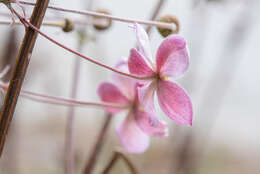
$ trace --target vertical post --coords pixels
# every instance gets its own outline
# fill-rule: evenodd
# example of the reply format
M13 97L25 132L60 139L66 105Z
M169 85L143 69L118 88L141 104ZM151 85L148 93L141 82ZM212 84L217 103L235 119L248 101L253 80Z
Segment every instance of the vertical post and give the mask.
M9 126L11 122L19 95L25 75L31 56L35 43L37 36L37 32L32 29L28 27L27 27L21 47L20 47L16 62L9 85L2 109L0 115L0 155L1 157L2 153L4 147L5 141ZM36 4L33 11L30 21L35 27L40 28L46 10L49 2L49 0L37 0Z

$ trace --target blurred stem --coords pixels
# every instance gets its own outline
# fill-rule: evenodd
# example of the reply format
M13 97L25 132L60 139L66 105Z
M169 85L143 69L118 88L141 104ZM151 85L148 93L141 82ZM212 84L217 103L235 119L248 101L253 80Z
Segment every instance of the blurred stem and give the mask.
M22 44L20 48L19 53L16 60L16 64L10 82L5 99L4 104L1 111L0 120L0 155L1 155L4 147L5 141L9 126L11 122L16 106L16 105L26 72L32 53L38 33L34 30L27 28L24 37ZM48 6L49 0L37 0L36 4L33 11L30 21L34 26L37 26L34 28L40 28L42 21L44 17L47 6ZM11 6L10 8L9 6L10 10L12 10Z
M66 157L65 162L66 160L65 173L68 174L73 174L74 168L74 156L75 158L74 149L74 125L74 120L75 108L72 106L68 108L67 119L66 131L65 140L65 148L66 153L65 155ZM79 59L75 59L74 62L74 66L72 78L71 94L70 95L71 98L74 99L77 97L77 93L79 80L80 70L80 61ZM82 46L80 43L77 50L81 50Z
M79 25L94 25L102 27L106 26L106 24L97 20L71 20L72 24ZM65 27L65 20L58 20L56 21L43 21L42 26L55 27L61 28ZM1 20L0 23L0 25L9 25L13 22L11 21L5 20ZM20 21L16 21L12 24L17 25L23 25Z
M112 120L112 115L108 113L107 113L105 117L104 123L102 128L98 136L98 138L96 144L94 146L93 150L92 150L84 171L83 173L86 174L91 174L93 170L96 163L97 158L101 150L105 137L106 133L107 134L109 126Z
M73 128L74 122L75 109L74 107L70 107L68 111L68 116L66 134L66 144L65 142L66 150L66 166L65 166L67 174L72 174L74 170L74 159L75 155L74 150L74 132ZM80 63L80 59L77 59L77 57L74 61L74 66L72 80L71 92L71 96L72 98L76 98L78 88L80 73L81 66ZM82 51L84 44L84 40L81 39L83 38L78 38L78 47L77 51L80 52ZM86 33L85 27L84 29L81 29L83 34L87 34ZM92 8L90 6L92 0L89 0L90 3L88 8Z
M110 161L107 166L102 173L103 174L108 174L111 170L117 161L121 158L127 165L129 169L132 174L138 174L137 170L132 162L122 153L118 152L114 152L114 153Z
M184 160L179 162L180 168L186 173L199 173L200 164L204 154L208 139L213 128L217 117L220 111L224 98L227 93L229 87L235 74L238 65L241 60L242 56L235 53L239 50L243 40L247 35L251 20L252 19L250 7L254 4L252 0L252 2L247 4L249 6L245 7L237 17L233 25L230 29L228 36L226 39L224 49L216 65L214 72L207 85L200 105L201 111L195 115L200 115L201 118L200 121L203 121L203 134L200 133L199 135L203 141L203 148L197 147L198 151L194 151L196 144L196 139L198 136L194 132L190 132L185 136L183 144L187 144L187 147L183 146L182 152L180 155L189 155L183 158ZM245 21L242 24L241 21ZM220 82L226 82L224 84ZM214 92L211 91L214 90ZM201 144L198 145L201 146Z
M154 21L157 17L161 10L163 6L166 2L168 0L158 0L157 4L156 4L151 17L150 20ZM147 34L149 35L149 34L151 30L151 25L148 25L146 29Z
M19 162L19 158L18 160L20 143L19 125L16 119L14 119L11 124L9 129L8 138L6 141L6 148L3 157L2 161L1 161L3 165L6 170L6 173L12 173L19 174L19 168L18 170ZM12 69L18 50L17 35L17 31L13 28L9 31L5 44L3 56L1 58L1 69L5 69L6 67L10 67L7 69ZM6 70L3 70L4 75L0 73L0 78L4 81L9 81L10 79L10 72L12 71L7 72ZM1 106L3 101L1 101ZM1 172L5 173L4 171Z

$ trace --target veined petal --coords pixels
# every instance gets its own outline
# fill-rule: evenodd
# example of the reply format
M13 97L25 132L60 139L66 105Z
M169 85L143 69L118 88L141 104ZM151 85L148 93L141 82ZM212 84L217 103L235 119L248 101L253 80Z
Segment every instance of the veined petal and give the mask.
M147 64L144 60L141 54L135 49L131 49L130 51L130 55L128 61L128 66L130 73L137 75L144 76L149 76L154 74L154 72Z
M117 104L126 105L130 103L130 102L121 92L116 86L111 83L108 83L107 82L100 84L100 85L98 89L98 94L102 101L104 102L108 102L113 104ZM106 106L106 110L109 112L113 113L117 113L121 111L122 109L107 107Z
M177 123L185 125L192 125L193 116L193 112L192 105L190 98L187 94L185 90L178 85L176 83L164 80L160 80L158 84L158 90L157 92L159 104L161 108L165 113L168 117Z
M119 137L119 139L124 148L130 153L141 153L145 151L148 148L150 140L149 141L149 136L144 133L138 126L134 118L133 112L130 112L129 114L123 122L117 127L116 131Z
M156 87L156 83L157 82L153 81L149 83L148 83L145 85L141 87L136 88L138 89L138 99L139 99L138 101L140 105L141 108L146 111L153 112L155 113L156 112L154 106L154 95Z
M113 73L112 76L113 80L123 94L130 100L134 100L135 94L135 90L136 84L138 81L138 80L121 75L117 73ZM120 71L127 73L129 73L128 68L128 66L127 61L120 61L116 66L115 68Z
M158 49L156 57L156 61L157 71L159 71L160 75L163 76L168 76L176 78L184 74L184 73L187 69L189 65L189 56L188 51L186 47L186 44L185 39L177 35L170 35L162 42Z
M138 110L136 110L135 113L135 118L138 125L142 130L143 131L148 134L154 136L164 137L168 136L168 132L167 123L163 121L158 120L156 115L155 114L155 113L150 112L150 113Z
M150 43L149 38L146 32L143 28L143 27L136 23L134 25L134 29L136 33L137 42L140 53L143 55L150 64L151 66L152 64L152 56Z

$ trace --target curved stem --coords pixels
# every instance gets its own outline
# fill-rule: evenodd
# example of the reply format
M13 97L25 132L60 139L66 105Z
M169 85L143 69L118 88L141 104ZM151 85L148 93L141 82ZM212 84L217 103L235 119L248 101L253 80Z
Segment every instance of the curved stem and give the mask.
M50 9L66 12L74 13L84 15L88 15L98 17L107 18L113 20L115 20L123 22L132 23L136 23L148 25L155 26L162 28L165 28L175 30L176 26L173 24L163 22L151 21L142 20L126 18L118 17L110 15L108 15L91 11L81 10L75 10L58 7L50 5L47 7ZM32 2L22 1L21 0L19 1L21 4L30 5L34 6L36 4Z
M120 105L108 103L87 102L85 101L75 100L70 98L66 98L54 96L38 93L25 90L21 90L21 96L28 98L32 100L44 103L54 104L58 105L69 106L78 106L82 107L91 106L102 107L102 108L106 107L110 107L124 109L128 108L128 105ZM1 82L0 83L0 88L1 88L6 91L8 87L8 85Z
M154 75L150 76L147 76L143 77L137 76L123 72L117 70L111 67L101 63L89 57L85 56L79 52L72 49L64 45L50 37L46 34L42 32L37 28L21 16L14 10L13 11L14 13L24 25L25 27L29 27L33 29L33 30L37 32L44 37L55 44L76 55L95 64L103 67L114 72L128 77L137 79L142 80L146 80L154 78Z

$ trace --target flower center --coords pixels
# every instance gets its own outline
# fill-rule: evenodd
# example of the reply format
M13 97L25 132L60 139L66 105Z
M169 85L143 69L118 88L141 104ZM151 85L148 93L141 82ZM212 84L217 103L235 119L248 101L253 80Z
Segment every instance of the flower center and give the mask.
M165 76L163 76L158 72L155 76L156 81L157 81L161 79L162 80L169 80L169 77Z

